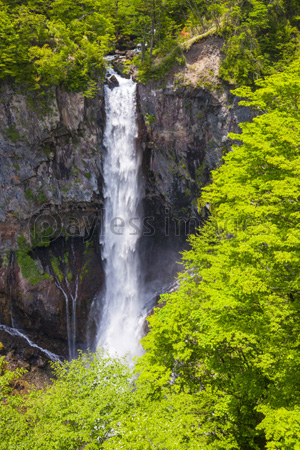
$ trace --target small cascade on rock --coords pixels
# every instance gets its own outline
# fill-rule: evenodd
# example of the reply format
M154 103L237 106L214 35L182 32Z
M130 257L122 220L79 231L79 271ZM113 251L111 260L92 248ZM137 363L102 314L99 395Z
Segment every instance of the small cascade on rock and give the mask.
M14 269L15 257L15 253L13 250L10 254L10 258L9 273L8 278L9 292L10 304L10 308L11 324L12 328L15 328L14 312L13 303L13 297L12 292L14 281Z
M71 348L71 352L73 359L76 355L76 327L77 301L78 297L79 279L78 273L76 274L75 283L75 289L73 294L72 290L68 277L65 277L65 283L67 287L68 292L71 299L72 308L71 309L71 338L69 346ZM76 257L75 253L74 244L73 240L71 241L71 245L72 257L74 261L76 261Z
M61 291L65 299L66 305L66 318L67 332L68 348L69 360L76 358L76 307L78 295L78 276L77 274L75 284L75 291L73 295L73 293L68 279L65 275L64 280L67 289L65 289L61 281L56 277L54 279L55 284L57 288Z
M73 359L73 354L71 342L71 327L70 322L69 303L69 299L68 295L65 290L58 278L54 278L54 281L56 286L62 293L65 299L66 309L66 318L67 334L68 348L69 360Z
M76 354L76 308L78 296L78 287L79 285L78 274L76 275L75 286L75 291L73 295L72 291L68 278L65 278L65 281L69 295L71 299L71 324L69 324L70 328L70 337L69 346L72 359L73 358L75 358Z
M77 321L78 307L77 303L79 298L80 273L79 269L80 265L78 257L78 252L76 252L76 244L73 238L71 238L68 243L68 247L63 243L59 246L52 248L51 258L46 262L44 267L45 271L53 281L58 290L62 293L65 301L66 328L68 348L68 356L69 360L75 359L78 355L77 328Z
M136 84L130 79L125 79L113 72L114 86L105 86L106 116L106 124L104 142L107 151L104 161L104 196L105 200L104 221L100 239L105 267L106 281L105 292L102 299L102 314L97 339L98 345L111 355L129 356L129 360L134 356L140 354L142 349L139 343L143 323L142 310L142 287L140 283L140 267L137 249L137 243L140 235L141 221L139 210L140 197L139 172L141 161L136 149L137 128L136 105Z
M15 328L10 327L0 324L0 330L1 330L13 336L19 337L23 339L28 343L30 347L35 348L42 352L43 353L51 360L57 362L61 362L62 358L56 354L45 349L39 346L30 340L29 337L19 330Z

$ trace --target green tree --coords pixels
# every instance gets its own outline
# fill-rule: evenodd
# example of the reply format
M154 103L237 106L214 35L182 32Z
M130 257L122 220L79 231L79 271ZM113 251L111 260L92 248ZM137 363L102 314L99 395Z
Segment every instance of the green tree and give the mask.
M209 408L205 421L215 448L229 448L256 449L264 447L290 449L295 442L299 442L300 362L299 343L300 313L300 231L299 227L300 155L300 124L299 119L300 93L300 68L298 59L286 71L274 75L259 83L257 91L253 93L248 89L238 90L236 94L250 97L246 102L262 112L250 123L241 124L243 134L230 136L242 143L225 157L225 164L213 174L214 182L207 188L202 201L211 204L212 217L199 235L191 237L192 250L184 254L185 272L180 276L181 286L178 292L162 297L166 304L149 319L151 331L143 341L146 353L138 365L141 383L149 383L155 393L167 388L193 393L205 392ZM213 425L224 431L217 436L214 432ZM276 412L285 422L281 428Z
M4 450L27 449L38 450L45 449L76 450L83 447L87 449L97 449L102 448L102 444L113 434L112 424L117 421L119 415L128 409L132 403L131 398L132 385L130 380L132 376L127 368L120 361L99 355L81 355L78 360L55 365L55 379L52 385L47 387L45 391L33 391L26 397L10 394L1 397L0 422L0 448ZM2 386L2 376L0 380Z
M240 85L247 84L252 84L261 77L271 73L272 69L280 62L284 64L292 61L293 56L299 47L299 32L297 26L296 11L289 8L289 2L260 0L248 0L235 2L230 1L226 2L227 11L224 17L224 28L223 33L226 38L224 50L226 57L221 66L220 75L231 83Z
M109 2L99 0L95 2L84 0L80 3L64 2L56 0L48 7L45 2L25 2L21 4L8 2L0 3L0 20L2 37L0 47L0 78L14 77L17 82L26 82L35 85L36 89L43 85L53 85L62 84L65 88L73 90L87 90L87 95L93 94L95 83L103 73L104 65L103 58L113 46L114 36L114 20L109 9Z

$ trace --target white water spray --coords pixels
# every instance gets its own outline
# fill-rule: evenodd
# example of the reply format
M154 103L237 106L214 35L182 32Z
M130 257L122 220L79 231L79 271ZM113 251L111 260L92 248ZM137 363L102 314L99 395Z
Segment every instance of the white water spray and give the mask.
M136 108L136 84L131 80L125 79L115 74L120 85L111 90L106 85L105 89L106 109L106 125L104 141L107 152L104 162L104 194L105 200L104 225L100 239L102 246L102 254L105 262L106 286L103 301L103 308L101 321L97 339L100 346L112 355L116 353L120 356L129 355L129 359L141 353L141 347L139 343L144 318L141 316L142 306L139 261L136 247L141 228L141 222L139 212L140 193L138 180L140 164L140 160L136 150L137 127Z

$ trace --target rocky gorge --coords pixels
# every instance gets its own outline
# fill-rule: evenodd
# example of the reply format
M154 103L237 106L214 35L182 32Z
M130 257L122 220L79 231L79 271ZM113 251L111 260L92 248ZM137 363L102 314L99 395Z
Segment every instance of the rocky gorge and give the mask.
M91 308L104 283L104 273L99 240L103 210L103 171L105 112L103 84L99 80L99 91L94 98L86 98L81 93L67 92L58 87L40 91L29 90L24 86L4 82L0 89L0 253L0 324L24 330L34 342L64 357L68 357L67 340L67 321L72 320L77 347L86 349L93 341L96 331ZM231 149L232 141L226 136L231 132L239 132L238 124L250 118L249 110L238 105L238 99L230 93L231 87L218 79L218 62L222 58L220 37L209 37L191 46L185 53L186 61L185 66L177 65L163 82L138 83L137 90L138 131L137 146L142 158L141 178L144 224L139 244L140 259L147 285L157 285L157 289L171 282L176 272L175 263L185 245L187 234L200 225L206 213L199 210L197 203L202 187L209 183L211 171L217 167L223 155ZM4 330L0 330L0 340L9 350L12 344ZM14 346L17 352L25 351L21 342Z

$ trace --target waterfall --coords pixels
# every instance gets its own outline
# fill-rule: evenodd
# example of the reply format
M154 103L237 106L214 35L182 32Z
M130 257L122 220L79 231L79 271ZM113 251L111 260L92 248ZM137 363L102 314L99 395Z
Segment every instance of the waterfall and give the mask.
M139 343L143 321L140 279L140 267L137 249L137 245L141 228L141 221L139 212L140 194L139 180L140 159L136 149L137 128L136 105L136 84L130 79L125 79L114 73L120 85L111 90L107 85L105 89L106 126L104 136L104 141L106 152L104 163L104 197L105 201L103 224L100 240L105 267L106 281L105 291L102 301L103 308L97 340L98 344L112 356L116 353L120 356L129 355L129 360L142 351Z
M8 279L9 291L10 304L11 324L12 328L15 328L14 314L12 288L13 290L14 280L14 270L15 256L15 252L13 251L11 251L10 258L10 262Z

